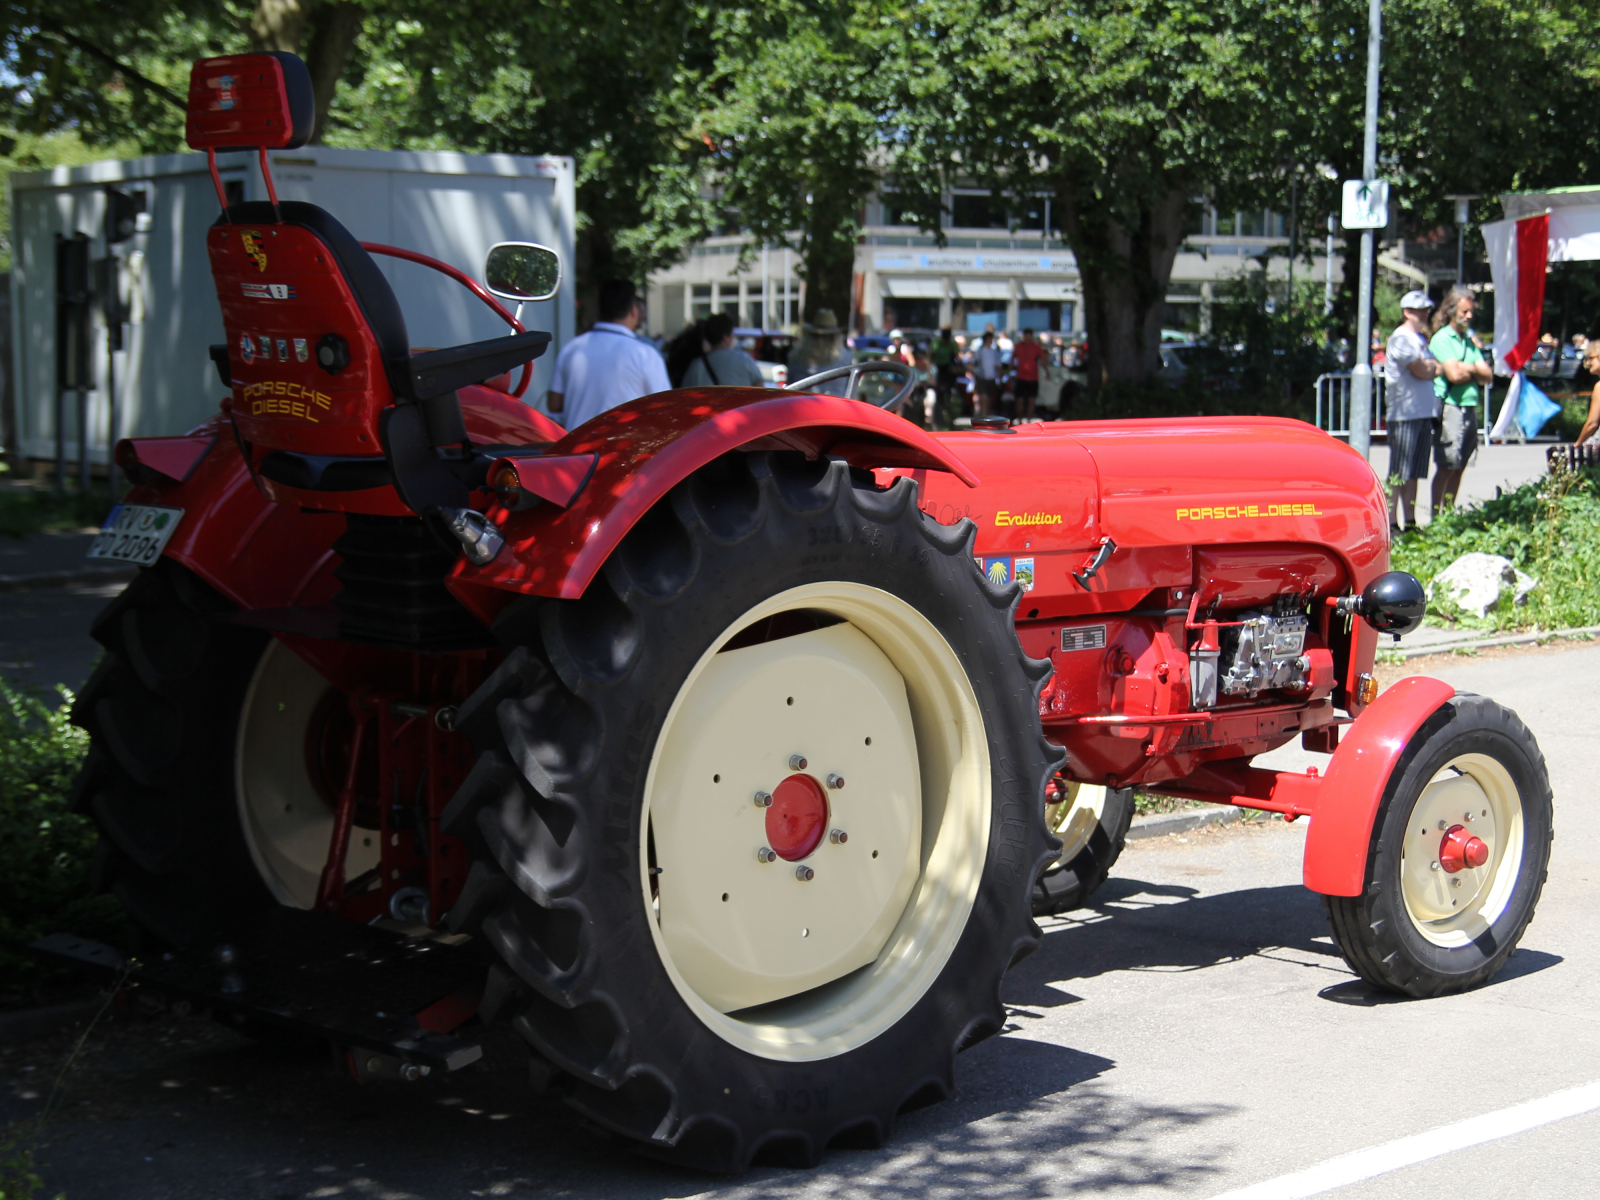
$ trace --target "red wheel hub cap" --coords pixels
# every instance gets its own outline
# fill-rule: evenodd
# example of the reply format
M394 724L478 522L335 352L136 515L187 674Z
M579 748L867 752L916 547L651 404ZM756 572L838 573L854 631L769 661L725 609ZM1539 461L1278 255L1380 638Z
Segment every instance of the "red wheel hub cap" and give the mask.
M824 836L828 820L828 803L823 787L810 775L797 773L786 778L772 791L773 801L766 811L765 824L769 845L778 856L790 862L802 859L814 851Z
M1455 874L1466 867L1476 868L1482 866L1488 861L1489 851L1485 842L1469 833L1464 826L1457 824L1447 830L1442 841L1439 856L1439 865L1448 873Z

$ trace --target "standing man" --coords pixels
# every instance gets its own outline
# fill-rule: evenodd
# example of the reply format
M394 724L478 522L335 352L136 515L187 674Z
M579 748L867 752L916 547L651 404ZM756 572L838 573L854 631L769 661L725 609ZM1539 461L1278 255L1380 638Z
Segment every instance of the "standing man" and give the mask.
M951 327L944 327L930 348L929 359L934 371L935 387L934 429L947 430L952 428L955 414L952 410L952 405L960 354L960 347L953 337Z
M598 320L589 331L573 339L560 351L547 397L547 408L570 431L602 413L635 398L671 389L664 360L655 346L635 334L642 321L642 307L632 281L615 279L603 282L599 288Z
M1404 320L1388 338L1383 368L1387 385L1386 425L1390 458L1387 483L1391 534L1415 526L1415 499L1418 480L1427 478L1433 454L1435 422L1441 408L1434 381L1441 376L1441 367L1428 345L1428 318L1433 305L1425 291L1414 290L1401 297Z
M1480 416L1493 371L1471 327L1476 308L1473 295L1463 287L1452 288L1435 314L1430 349L1440 364L1440 375L1434 380L1435 395L1443 401L1436 453L1437 470L1432 483L1432 516L1453 505L1465 469L1478 444Z
M1046 355L1045 348L1036 338L1032 328L1023 330L1013 352L1013 364L1015 373L1014 390L1017 406L1017 420L1033 419L1039 390L1040 366Z
M993 414L1000 393L1000 377L1002 366L1002 353L995 343L995 337L992 328L983 334L982 343L973 354L972 365L976 396L976 415L981 418Z

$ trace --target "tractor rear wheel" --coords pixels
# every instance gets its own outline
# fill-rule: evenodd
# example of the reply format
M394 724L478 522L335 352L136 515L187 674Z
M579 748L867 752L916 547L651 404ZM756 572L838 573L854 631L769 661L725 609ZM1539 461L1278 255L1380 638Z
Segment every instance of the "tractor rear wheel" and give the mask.
M1108 876L1123 849L1134 812L1135 791L1131 788L1116 789L1078 783L1058 776L1054 802L1046 804L1046 825L1063 844L1055 863L1039 878L1033 893L1033 913L1038 916L1067 912L1083 906Z
M120 899L138 927L167 946L236 929L272 902L273 895L254 865L234 795L239 718L269 640L263 632L211 619L232 606L185 569L164 558L142 573L97 616L90 633L107 651L75 703L72 720L91 734L91 751L74 789L75 804L93 818L103 836L97 864L101 883Z
M1421 726L1394 769L1376 819L1364 892L1358 897L1324 897L1333 937L1353 971L1377 988L1416 998L1463 992L1488 981L1513 951L1531 919L1545 879L1552 834L1552 795L1545 763L1534 738L1514 713L1483 697L1460 692Z
M827 1144L879 1144L901 1110L940 1099L951 1091L954 1053L1002 1028L999 978L1041 938L1030 914L1029 890L1052 853L1042 818L1044 785L1060 759L1039 728L1036 696L1048 666L1023 655L1011 619L1018 592L991 587L973 566L971 525L945 529L920 514L909 479L884 489L838 462L807 463L796 455L734 454L711 464L676 489L633 531L579 601L518 600L496 625L509 657L456 715L481 755L444 817L447 831L467 839L478 860L450 922L482 936L501 958L484 1001L569 1079L568 1101L587 1116L677 1162L713 1170L742 1170L758 1152L767 1160L812 1165Z

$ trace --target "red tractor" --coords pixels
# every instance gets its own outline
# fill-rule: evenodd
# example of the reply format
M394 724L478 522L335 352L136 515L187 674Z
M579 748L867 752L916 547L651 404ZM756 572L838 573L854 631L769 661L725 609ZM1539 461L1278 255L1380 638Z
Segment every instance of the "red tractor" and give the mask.
M1406 679L1379 695L1370 672L1379 636L1415 627L1425 602L1415 579L1391 571L1380 483L1359 455L1303 423L1261 419L1095 422L929 434L854 395L860 374L909 375L897 363L849 366L850 396L816 394L821 376L775 391L712 387L643 397L566 432L520 402L504 380L548 345L457 271L515 330L491 341L418 353L374 255L321 208L274 200L225 207L206 239L228 341L213 354L230 391L218 416L184 436L124 441L115 458L134 486L107 529L105 551L148 566L93 626L107 653L74 712L94 741L77 796L104 833L103 877L150 939L130 978L143 988L198 1000L252 1030L310 1029L344 1047L356 1074L411 1078L472 1062L480 1025L505 1022L525 1040L539 1074L587 1116L683 1164L739 1170L758 1152L809 1164L831 1143L878 1144L902 1111L949 1093L955 1053L1002 1028L1001 975L1041 942L1035 915L1077 906L1107 874L1129 825L1133 788L1310 818L1303 869L1353 970L1378 988L1425 998L1481 985L1503 964L1532 916L1549 858L1552 794L1536 742L1510 711L1427 678ZM259 54L201 61L190 79L188 141L207 150L294 148L311 128L310 81L294 56ZM485 271L495 293L530 300L553 291L559 264L540 247L500 245ZM1332 757L1324 774L1266 771L1250 760L1294 738ZM56 952L117 967L104 949L56 937Z

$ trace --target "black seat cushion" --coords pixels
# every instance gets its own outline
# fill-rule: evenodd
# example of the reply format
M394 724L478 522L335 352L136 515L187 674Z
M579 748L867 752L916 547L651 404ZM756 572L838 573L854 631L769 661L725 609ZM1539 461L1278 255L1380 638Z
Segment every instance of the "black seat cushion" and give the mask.
M314 204L284 200L277 205L277 214L270 202L254 201L232 206L216 223L255 224L275 224L280 216L284 223L300 226L314 233L329 249L352 290L375 337L392 386L397 393L406 394L409 389L407 366L410 358L409 337L402 311L386 277L356 238L330 214Z

